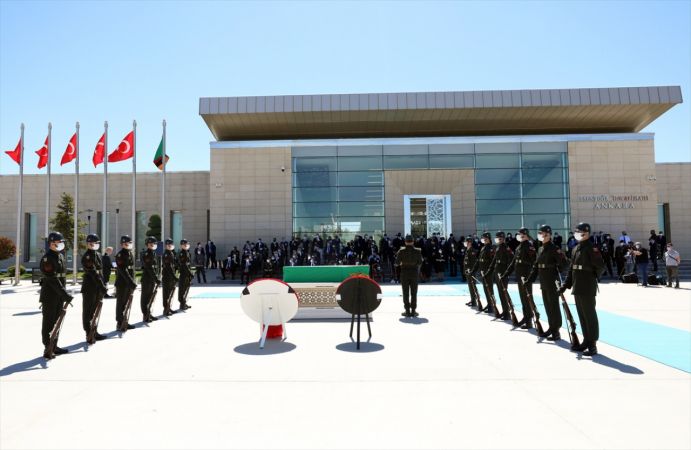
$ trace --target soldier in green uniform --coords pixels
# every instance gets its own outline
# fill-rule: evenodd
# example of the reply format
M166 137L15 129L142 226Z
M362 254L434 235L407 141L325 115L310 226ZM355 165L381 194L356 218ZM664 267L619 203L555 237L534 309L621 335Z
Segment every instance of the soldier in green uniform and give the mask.
M494 257L495 250L493 245L491 243L491 234L488 232L484 232L481 236L481 240L482 246L479 252L478 266L481 273L483 288L487 302L487 306L483 310L490 314L495 314L492 305L489 299L493 294L490 290L492 287L492 273L491 268Z
M42 341L45 348L43 357L50 360L56 355L68 353L67 349L59 348L56 343L52 355L49 350L50 334L64 306L65 302L70 303L73 297L66 290L65 260L62 252L64 248L64 238L60 232L51 232L48 237L49 248L41 260L40 267L43 277L41 281L40 301L42 305Z
M99 321L95 316L97 309L100 316L100 310L98 305L103 303L103 298L107 290L102 273L102 263L100 253L98 252L100 245L100 239L98 235L94 234L89 234L86 239L87 245L87 250L82 257L82 266L84 270L84 276L81 290L83 302L82 318L83 328L87 335L87 344L94 344L96 341L106 339L106 336L100 334L96 331L92 340L88 339L92 320Z
M401 315L405 317L416 317L419 315L416 311L417 305L417 296L419 269L422 264L422 255L421 250L413 246L414 241L412 235L406 235L405 240L405 246L398 251L395 258L395 266L400 268L400 280L403 291L403 299L405 311Z
M137 287L134 270L134 257L132 253L133 245L131 236L124 235L120 237L121 248L115 257L117 270L115 283L116 289L116 320L118 330L125 319L125 309L129 298ZM127 323L127 329L135 329L134 325Z
M533 316L528 296L532 294L532 283L528 282L529 277L536 258L536 251L527 228L520 228L515 237L519 241L511 266L515 271L518 289L523 311L523 318L518 322L522 329L533 329ZM522 279L526 280L524 285Z
M159 272L156 252L157 248L157 238L150 236L145 239L146 249L141 255L142 266L141 289L140 304L143 315L143 321L149 323L159 319L152 314L151 309L154 299L152 297L154 293L155 287L161 283Z
M174 250L174 241L169 238L165 240L165 249L162 260L162 274L163 296L163 301L164 315L169 316L174 313L171 307L172 297L173 297L176 285L179 280L176 276L178 265L177 259Z
M557 291L556 281L560 278L560 273L568 263L567 259L563 253L552 241L552 228L548 225L544 225L539 228L538 239L542 244L538 250L536 259L527 282L531 283L534 282L539 274L541 290L545 308L548 318L549 328L542 333L540 337L545 337L549 340L556 341L560 339L560 329L562 325L562 318L559 303L559 295Z
M493 281L496 283L502 307L502 312L500 316L502 320L511 320L509 304L510 300L508 292L503 288L507 286L508 277L513 270L511 263L513 259L513 253L505 242L506 234L502 231L498 231L495 235L495 251L493 259L490 266L490 272L494 273Z
M465 305L469 306L476 307L478 303L477 292L477 287L474 279L474 275L477 270L478 264L477 252L473 246L473 238L469 236L465 240L466 251L463 260L463 269L468 284L471 300Z
M178 293L178 298L180 305L180 310L186 310L192 308L187 303L187 295L194 275L192 271L190 248L189 240L183 239L180 242L180 248L178 255L179 272Z
M571 289L575 299L579 319L583 333L583 343L579 346L572 347L572 350L582 352L584 356L592 356L597 354L596 344L599 337L599 325L596 310L596 296L598 289L598 276L602 271L605 264L601 253L590 241L591 226L586 223L579 223L576 228L574 236L578 242L572 253L571 264L565 283L559 290L560 295L567 289Z

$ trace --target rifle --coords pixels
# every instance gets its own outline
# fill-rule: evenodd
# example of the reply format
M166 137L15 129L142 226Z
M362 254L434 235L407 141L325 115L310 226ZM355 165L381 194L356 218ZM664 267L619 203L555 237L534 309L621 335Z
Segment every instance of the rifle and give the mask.
M514 328L518 326L518 321L515 312L514 306L511 298L503 281L501 276L498 275L498 279L501 286L506 296L510 312L510 315Z
M579 339L576 333L576 324L572 315L566 299L562 292L560 295L562 302L563 309L569 326L569 336L571 343L572 347L581 345ZM559 279L555 280L555 282L558 291L561 287L561 283Z
M531 293L526 286L526 278L521 276L521 281L524 287L527 296L529 301L530 308L531 308L536 325L538 333L540 334L544 334L544 330L539 320L540 316L538 310Z
M156 297L160 284L160 282L157 282L151 296L149 301L147 304L147 310L148 316L151 316L151 308Z
M48 347L45 352L49 355L49 359L55 358L54 352L64 320L66 312L68 305L73 306L71 303L71 297L70 300L64 302L61 310L57 320L50 334Z
M494 311L495 318L502 317L498 310L495 297L494 296L493 288L487 286L485 274L482 270L481 272L482 283L485 290L488 295L487 299L488 305L492 307Z
M87 334L87 344L92 344L96 341L94 340L98 324L100 317L101 309L102 311L103 299L97 305L91 320L90 323L90 328Z
M119 331L126 332L128 328L129 317L131 309L134 293L134 289L132 289L131 293L130 293L123 312L123 319L119 327Z
M468 276L470 279L468 285L469 285L469 289L471 289L475 292L475 296L477 301L477 308L480 313L484 309L482 305L480 296L475 283L479 282L478 281L473 275L469 273Z

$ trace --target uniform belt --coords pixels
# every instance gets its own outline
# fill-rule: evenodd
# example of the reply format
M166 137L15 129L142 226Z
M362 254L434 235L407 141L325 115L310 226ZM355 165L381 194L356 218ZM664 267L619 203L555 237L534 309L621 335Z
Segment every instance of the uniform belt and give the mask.
M538 268L543 269L552 268L556 267L554 265L544 264L538 264Z
M572 269L577 270L586 270L586 267L582 265L572 265Z

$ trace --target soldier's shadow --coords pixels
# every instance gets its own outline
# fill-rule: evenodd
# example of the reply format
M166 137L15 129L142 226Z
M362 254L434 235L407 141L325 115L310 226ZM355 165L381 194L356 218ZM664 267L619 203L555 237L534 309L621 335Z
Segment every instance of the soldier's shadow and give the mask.
M405 317L398 320L402 323L417 325L429 323L429 319L422 317Z
M46 358L41 357L37 357L29 360L11 365L4 368L0 371L0 377L3 377L11 375L15 373L31 371L34 370L45 369L48 367Z
M592 362L598 364L615 369L619 370L621 372L629 374L641 375L645 372L634 366L628 365L624 363L614 360L604 355L598 353L598 354L590 358ZM589 358L583 357L580 353L576 359L582 360L586 360Z

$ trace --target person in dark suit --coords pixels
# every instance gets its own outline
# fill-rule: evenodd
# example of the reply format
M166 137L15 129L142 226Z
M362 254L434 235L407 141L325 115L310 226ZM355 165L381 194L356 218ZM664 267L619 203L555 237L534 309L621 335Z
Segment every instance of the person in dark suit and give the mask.
M112 260L111 256L113 251L113 247L107 247L102 257L102 267L103 281L107 289L112 269ZM114 296L107 293L103 296L106 298L113 298Z

